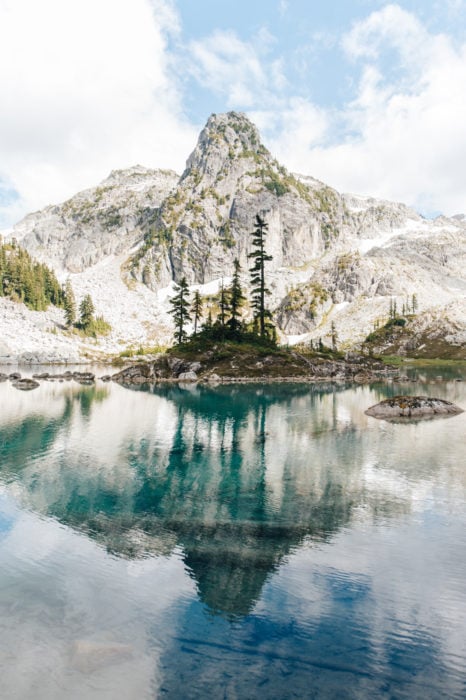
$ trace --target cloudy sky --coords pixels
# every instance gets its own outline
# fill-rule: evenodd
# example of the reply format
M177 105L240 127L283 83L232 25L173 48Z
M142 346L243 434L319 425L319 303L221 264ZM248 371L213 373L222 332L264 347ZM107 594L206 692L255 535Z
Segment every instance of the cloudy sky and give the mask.
M170 167L180 172L209 113L233 110L246 112L260 128L266 145L290 169L315 176L342 190L402 200L426 214L466 212L466 0L401 0L395 4L377 0L333 0L327 3L292 0L25 0L0 0L0 226L9 226L27 212L64 199L106 177L111 170L139 163L151 167Z

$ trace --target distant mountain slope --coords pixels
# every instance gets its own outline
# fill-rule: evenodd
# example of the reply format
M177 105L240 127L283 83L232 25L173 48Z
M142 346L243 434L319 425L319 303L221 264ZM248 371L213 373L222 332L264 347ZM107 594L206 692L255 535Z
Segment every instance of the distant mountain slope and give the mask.
M136 166L128 169L114 171L99 186L80 192L62 204L49 206L42 210L28 215L14 227L12 233L31 254L52 264L56 269L79 272L98 262L108 255L128 252L141 236L141 226L145 218L153 214L176 184L179 178L173 171L148 169L141 166Z

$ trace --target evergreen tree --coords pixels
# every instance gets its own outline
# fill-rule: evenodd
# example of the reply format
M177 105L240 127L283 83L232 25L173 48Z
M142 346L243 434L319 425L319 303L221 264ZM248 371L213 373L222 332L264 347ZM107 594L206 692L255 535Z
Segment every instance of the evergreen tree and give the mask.
M247 256L255 262L250 269L252 290L252 306L254 310L254 318L255 324L258 328L259 334L262 338L266 337L266 320L271 318L271 314L265 305L265 296L270 293L265 284L265 263L272 260L272 256L265 253L265 239L268 226L260 216L256 214L256 227L252 234L253 238L252 243L254 250Z
M175 341L177 344L181 344L186 340L187 336L185 328L186 323L190 321L189 306L189 289L185 276L180 281L179 285L176 285L176 294L170 301L172 308L171 313L173 317L175 325Z
M338 335L334 321L332 321L331 324L331 334L332 350L336 352L337 348Z
M220 328L224 331L226 323L226 314L228 310L228 298L227 291L224 286L223 279L222 277L221 283L219 299L220 313L218 319L220 324Z
M413 314L415 314L418 308L418 304L417 295L414 293L412 296L412 310Z
M194 321L193 319L194 329L194 335L196 335L199 321L200 321L202 314L202 309L203 305L201 296L198 290L194 293L194 298L191 310L194 315Z
M64 298L62 290L54 273L45 264L34 261L27 251L18 246L15 241L4 244L0 243L0 295L9 296L13 301L23 302L30 308L36 310L46 310L50 303L63 307Z
M76 303L74 294L70 280L67 280L64 290L64 306L65 312L66 322L68 326L73 326L76 321Z
M209 310L207 318L204 324L203 325L203 330L210 332L212 329L213 325L212 312L210 308L209 309Z
M95 308L90 294L86 294L81 301L79 309L80 313L80 326L85 330L90 326L94 319Z
M241 329L240 314L240 310L245 300L240 281L240 275L241 267L237 257L234 261L234 271L231 285L229 290L230 310L230 317L228 321L228 326L233 333L238 333Z

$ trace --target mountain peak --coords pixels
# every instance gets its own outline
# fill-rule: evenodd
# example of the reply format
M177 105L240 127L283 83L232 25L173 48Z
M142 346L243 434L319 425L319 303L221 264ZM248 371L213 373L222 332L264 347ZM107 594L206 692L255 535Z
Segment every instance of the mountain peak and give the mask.
M193 174L215 179L222 170L228 169L228 163L240 159L251 158L256 161L271 159L270 153L261 142L259 133L256 126L251 122L245 114L232 111L224 114L212 114L200 134L197 145L188 159L185 171L181 179L185 179Z

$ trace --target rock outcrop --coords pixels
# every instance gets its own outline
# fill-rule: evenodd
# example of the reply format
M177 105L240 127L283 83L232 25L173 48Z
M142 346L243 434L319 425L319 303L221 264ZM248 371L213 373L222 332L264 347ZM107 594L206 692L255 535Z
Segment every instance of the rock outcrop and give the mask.
M456 415L463 412L464 410L457 406L453 403L442 399L424 396L396 396L385 400L367 409L365 413L370 416L389 420L392 419L429 418L437 416L443 417L447 416Z

